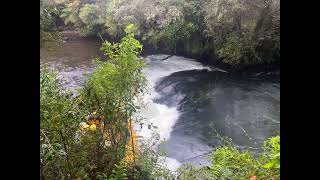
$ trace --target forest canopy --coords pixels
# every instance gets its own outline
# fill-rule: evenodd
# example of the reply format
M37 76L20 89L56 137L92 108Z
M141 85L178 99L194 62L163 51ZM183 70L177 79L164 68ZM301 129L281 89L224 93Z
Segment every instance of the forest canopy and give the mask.
M64 20L64 26L71 26L80 31L83 36L95 36L99 37L104 36L108 38L112 41L120 40L126 33L122 30L129 24L133 24L137 27L136 36L145 46L149 46L159 51L168 53L185 55L190 57L214 59L217 56L222 62L233 65L243 65L280 62L280 0L50 0L42 0L42 5L40 11L42 28L43 32L53 27L55 18Z

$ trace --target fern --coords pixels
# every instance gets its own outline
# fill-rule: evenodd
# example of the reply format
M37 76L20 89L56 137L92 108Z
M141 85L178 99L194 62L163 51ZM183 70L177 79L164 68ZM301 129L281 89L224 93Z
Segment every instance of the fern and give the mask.
M110 178L108 179L111 180L125 180L129 179L127 177L127 172L125 167L121 162L120 165L115 164L115 168L112 170L112 174Z

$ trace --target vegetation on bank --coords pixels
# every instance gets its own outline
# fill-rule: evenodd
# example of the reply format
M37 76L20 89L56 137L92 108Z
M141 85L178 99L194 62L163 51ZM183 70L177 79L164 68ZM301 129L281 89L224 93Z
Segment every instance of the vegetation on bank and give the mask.
M119 43L114 43L104 42L102 48L103 52L110 57L107 63L96 58L96 66L95 70L88 78L83 88L78 93L77 97L72 97L71 93L61 87L57 75L47 70L41 70L40 79L40 116L41 120L40 149L40 170L42 179L153 179L155 173L164 176L169 172L164 170L157 162L154 150L148 148L144 151L138 151L135 147L131 126L133 121L139 120L132 116L136 109L134 100L138 98L144 93L145 87L145 79L141 71L144 66L144 62L137 57L142 48L142 46L134 37L132 24L125 29L126 35Z
M60 15L60 10L58 6L58 5L53 2L42 0L40 2L40 48L46 47L45 48L51 47L50 46L50 45L59 43L62 41L62 37L60 33L56 30L56 26L55 22Z
M271 138L270 138L264 142L262 147L263 151L259 156L253 154L249 151L245 151L241 152L231 143L219 147L215 149L212 153L211 157L211 161L212 165L210 167L196 168L189 165L185 165L179 169L180 173L178 179L196 180L197 179L229 179L233 180L264 179L280 179L280 136L276 136Z
M280 179L280 140L279 136L267 140L263 146L263 153L257 157L248 151L241 152L230 143L214 150L211 158L212 166L198 169L187 165L182 167L176 172L169 171L164 165L153 143L142 142L137 149L134 142L131 125L134 121L138 121L139 117L133 116L137 109L135 102L145 93L146 87L145 77L141 71L145 64L138 56L142 49L142 45L134 37L135 26L131 24L124 29L126 35L117 43L104 42L101 49L109 58L107 62L96 58L96 67L94 71L88 78L84 86L75 98L68 90L62 88L56 74L50 71L42 69L40 76L40 174L41 179L106 179L110 180L133 179L179 179L183 180L202 179L246 179L254 177L260 179L269 178Z
M129 24L135 24L137 28L137 38L146 46L151 46L162 52L177 54L199 58L213 59L217 56L223 62L236 66L256 64L274 63L280 61L280 0L128 0L109 0L101 1L95 0L91 1L85 0L51 0L59 10L56 14L64 20L65 25L71 25L78 29L83 36L95 36L99 37L104 35L114 42L118 40L126 33L122 30ZM45 2L50 0L41 0Z

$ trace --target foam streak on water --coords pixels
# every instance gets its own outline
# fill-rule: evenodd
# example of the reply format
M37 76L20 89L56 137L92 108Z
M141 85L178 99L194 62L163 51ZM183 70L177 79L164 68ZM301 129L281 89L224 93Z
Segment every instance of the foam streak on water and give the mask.
M143 98L143 102L144 106L140 110L139 114L146 119L147 124L143 126L142 129L138 125L136 128L139 134L145 139L153 138L152 131L154 131L154 128L149 129L147 125L148 124L155 126L160 136L160 141L164 141L169 139L172 128L179 117L179 113L176 107L169 107L165 105L154 102L154 99L160 95L154 89L157 82L162 78L168 76L173 73L181 71L200 69L211 69L202 65L194 60L176 56L173 56L165 60L161 60L168 55L153 55L145 58L147 66L143 71L147 79L150 86L149 94L145 94ZM177 160L170 158L166 158L165 161L169 169L174 170L181 165Z

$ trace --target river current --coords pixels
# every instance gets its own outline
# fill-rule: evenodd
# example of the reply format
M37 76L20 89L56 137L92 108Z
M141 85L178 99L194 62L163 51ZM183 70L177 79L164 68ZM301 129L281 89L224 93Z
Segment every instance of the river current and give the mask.
M169 168L173 170L185 163L192 163L196 165L202 165L208 163L204 155L209 153L213 148L219 145L220 139L217 135L229 137L241 149L250 149L257 152L264 139L280 133L280 78L263 79L255 77L237 77L217 68L205 66L193 59L176 56L165 58L169 55L157 55L144 57L147 66L143 71L148 81L150 91L143 96L143 106L138 114L144 118L146 123L141 126L136 124L135 131L144 138L151 138L153 129L148 127L154 127L159 134L161 142L158 147L166 153L166 161ZM48 50L41 49L40 53L41 57L40 63L41 67L47 66L58 71L65 87L75 92L77 88L81 88L85 80L85 74L90 74L93 70L92 59L97 56L101 56L99 49L101 42L87 39L77 39Z

